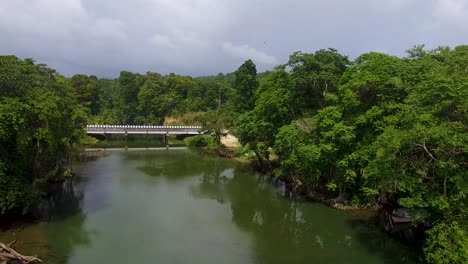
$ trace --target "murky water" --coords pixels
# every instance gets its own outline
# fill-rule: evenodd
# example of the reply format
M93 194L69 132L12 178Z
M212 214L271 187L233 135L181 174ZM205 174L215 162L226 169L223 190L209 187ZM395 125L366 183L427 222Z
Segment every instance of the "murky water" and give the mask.
M382 233L360 216L331 209L319 204L313 204L290 199L281 184L272 184L268 178L255 173L245 164L184 149L163 150L135 150L110 152L102 157L75 165L78 176L73 183L64 183L64 188L41 206L43 221L0 233L0 241L17 240L16 248L26 254L37 254L49 263L312 263L415 263L415 254L396 240Z

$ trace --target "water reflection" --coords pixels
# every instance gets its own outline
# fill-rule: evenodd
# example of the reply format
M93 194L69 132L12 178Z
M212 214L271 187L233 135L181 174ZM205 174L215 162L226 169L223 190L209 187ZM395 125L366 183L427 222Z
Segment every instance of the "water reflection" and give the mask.
M401 250L402 246L409 246L405 240L394 236L391 236L384 232L380 225L380 221L372 217L369 219L352 219L348 220L348 224L356 231L355 239L365 247L367 251L379 255L382 260L382 263L386 263L390 264L395 262L400 263L424 263L422 253L416 246L407 248L407 250Z
M191 193L195 198L204 199L212 199L222 204L226 203L230 204L233 222L242 230L251 234L255 242L256 263L303 263L309 261L317 263L360 263L364 258L369 263L415 263L415 255L403 249L392 240L379 232L364 219L330 209L318 204L313 205L292 199L288 201L289 194L282 183L276 183L277 189L272 188L272 183L264 176L248 177L253 172L245 167L240 167L225 169L215 160L209 170L205 171L198 184L191 187ZM359 253L361 247L367 248L368 253ZM337 254L337 252L348 252L345 254Z
M308 260L318 263L362 263L363 258L368 263L416 263L416 256L385 235L376 230L374 226L369 226L366 220L348 213L336 211L319 204L311 204L290 198L290 194L281 182L271 182L270 178L253 172L250 167L222 158L185 151L177 152L165 151L170 158L164 157L149 159L147 157L130 154L126 156L126 160L137 162L139 170L150 176L162 178L168 182L176 182L193 179L188 191L194 199L207 199L229 207L232 223L241 231L251 235L253 243L254 263L303 263Z
M86 214L84 214L82 209L84 194L83 189L75 187L75 184L71 181L67 181L63 183L48 185L48 189L49 197L42 199L35 213L40 219L36 222L19 226L0 234L0 241L11 241L16 240L15 249L24 254L31 255L38 255L47 263L67 263L69 258L78 246L89 246L90 242L89 232L84 229L84 225L86 221Z
M51 263L274 263L409 263L413 260L407 250L381 234L360 217L330 209L319 204L304 203L299 200L289 198L289 194L281 182L272 184L270 178L254 173L250 167L231 160L186 150L164 150L116 151L96 160L76 165L79 177L72 183L67 183L41 206L44 221L22 231L29 244L30 254L37 254Z
M216 164L213 166L214 157L208 155L202 156L195 152L184 149L161 149L157 150L150 150L144 151L144 155L139 151L131 151L125 152L124 161L137 161L137 169L148 175L158 177L163 177L169 181L176 181L202 175L211 175L214 173L213 169L216 169ZM147 157L154 157L154 159L150 159Z
M65 181L64 183L58 184L52 184L48 186L47 193L51 194L47 197L42 199L37 209L37 213L40 219L47 222L54 221L60 221L70 216L82 213L81 203L83 199L83 191L76 192L72 181Z

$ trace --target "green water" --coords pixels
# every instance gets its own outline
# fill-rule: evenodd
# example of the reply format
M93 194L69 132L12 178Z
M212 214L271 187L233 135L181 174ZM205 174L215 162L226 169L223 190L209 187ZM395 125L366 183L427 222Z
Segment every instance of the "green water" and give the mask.
M107 140L100 140L97 144L91 147L98 148L120 148L124 147L133 148L162 147L165 147L164 135L128 135L126 139L124 135L118 134L114 134L112 135L107 135ZM177 140L176 135L168 135L168 141L169 145L177 147L184 146L183 138Z
M113 151L102 157L75 165L78 175L74 182L64 184L64 188L42 205L43 220L0 233L0 241L17 240L17 249L28 254L37 254L49 263L264 263L415 263L415 257L411 250L377 229L361 216L331 209L319 204L313 204L292 199L282 185L271 183L268 178L255 173L245 164L183 149Z

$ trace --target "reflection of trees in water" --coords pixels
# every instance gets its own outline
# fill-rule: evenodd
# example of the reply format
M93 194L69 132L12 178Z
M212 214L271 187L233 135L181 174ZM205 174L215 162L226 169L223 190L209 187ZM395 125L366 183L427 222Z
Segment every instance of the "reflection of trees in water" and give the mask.
M215 156L205 155L201 156L189 150L157 150L153 151L149 150L144 153L152 152L152 155L138 155L137 151L136 153L129 152L125 154L124 160L127 161L138 162L137 169L150 176L163 177L169 181L175 181L195 176L207 174L205 175L208 177L213 174L216 169L213 165L221 158Z
M51 195L43 200L37 208L37 213L39 214L41 221L48 222L48 225L37 225L36 229L44 229L45 240L47 250L42 257L48 263L67 263L68 258L72 255L73 250L78 246L90 245L89 233L82 228L86 220L86 216L83 212L82 207L83 195L83 189L77 190L72 181L67 181L62 184L58 184L51 186L52 190Z
M259 263L303 263L308 260L313 261L334 263L351 262L359 262L363 258L376 253L369 250L368 256L362 252L351 254L353 243L357 242L354 236L356 232L364 237L368 229L364 229L358 224L350 229L344 220L343 215L328 208L320 207L316 210L306 210L306 205L301 202L293 200L287 200L284 196L289 196L287 192L280 193L270 186L269 178L265 176L253 177L250 169L244 166L236 167L232 176L226 176L225 166L213 163L203 175L198 185L192 187L191 192L194 197L215 200L222 204L230 203L232 221L241 229L254 237L256 257ZM399 250L401 255L405 255L401 251L401 247L397 246L378 250L386 252L381 259L388 259L388 263L402 260L392 253ZM386 239L380 235L372 241ZM360 239L358 243L367 243ZM345 258L354 255L350 260ZM363 220L360 224L366 224Z
M192 187L190 191L192 196L198 198L203 198L215 200L223 205L227 199L226 196L225 186L231 176L232 179L232 175L233 170L231 169L226 170L220 163L220 157L210 160L208 164L204 164L206 168L198 175L201 175L200 180L200 184Z
M61 184L52 184L48 186L48 191L51 195L43 199L40 203L37 209L37 213L41 220L49 222L52 221L59 221L65 218L82 212L81 203L83 199L83 192L76 192L72 181L66 181Z
M105 157L110 155L110 152L108 152L102 149L89 149L91 150L82 151L75 153L74 154L73 158L75 163L84 162L94 161L100 158Z
M192 187L191 192L194 197L215 200L221 203L229 202L231 207L232 221L241 229L252 234L255 239L257 249L255 251L263 261L273 250L280 250L272 255L277 256L278 252L287 251L288 255L295 251L303 250L302 246L307 240L306 232L304 232L307 221L304 220L300 211L294 202L286 202L283 197L270 186L270 182L266 181L264 176L253 177L251 169L245 166L238 166L233 170L226 170L224 166L214 163L209 168L203 175L198 185ZM228 171L233 175L226 175ZM303 257L303 252L299 255Z
M348 223L356 232L355 238L370 252L380 255L382 259L382 263L394 263L398 261L400 263L423 263L421 250L416 248L417 246L413 248L405 248L405 242L398 238L398 234L389 235L383 231L378 220L353 219L348 221Z
M306 231L308 222L303 219L300 211L297 207L294 201L288 203L277 193L270 187L268 182L258 182L258 178L252 177L244 177L247 175L236 173L227 190L231 203L232 219L240 228L253 234L256 244L256 252L259 259L273 261L274 259L268 259L270 255L275 256L275 259L279 256L278 252L285 252L287 256L299 256L298 260L304 261L303 245L307 244L313 247L315 242L310 240L306 235L311 235Z
M357 263L373 255L374 259L379 259L384 263L401 262L402 248L397 245L393 247L386 245L384 250L368 246L369 252L362 251L362 245L367 248L366 244L373 243L381 245L385 237L381 236L364 241L369 229L364 229L358 224L350 227L342 213L324 207L306 204L293 200L288 201L284 196L289 196L285 190L281 193L272 188L268 177L263 176L253 177L251 169L247 166L224 159L207 155L199 156L188 151L180 155L158 156L130 156L125 158L129 161L136 162L139 169L148 175L162 177L169 181L177 181L196 176L200 180L189 189L194 198L214 200L221 204L229 205L232 216L232 222L240 229L252 235L255 248L253 252L258 263L303 263L308 260L320 263ZM379 255L378 250L386 253Z
M86 215L82 214L78 214L59 222L55 223L53 227L51 225L47 230L47 236L51 239L50 244L50 249L47 255L42 257L47 263L68 263L69 258L73 255L73 252L77 247L90 246L90 233L82 228L86 220Z

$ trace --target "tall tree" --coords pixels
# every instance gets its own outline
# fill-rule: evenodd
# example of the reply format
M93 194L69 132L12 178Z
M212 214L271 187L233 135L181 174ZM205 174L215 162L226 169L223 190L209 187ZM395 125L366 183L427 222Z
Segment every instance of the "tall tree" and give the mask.
M72 87L74 91L79 102L88 109L90 115L97 115L99 112L99 100L98 81L96 76L89 76L81 74L77 74L72 77L70 81Z
M293 119L295 115L294 113L292 93L290 89L290 75L282 70L270 72L262 79L259 89L256 94L257 99L253 110L243 113L238 117L236 135L239 139L241 143L245 145L254 152L261 167L264 167L264 159L269 162L270 150L273 146L276 133L281 127L290 123Z
M257 72L256 67L252 60L246 60L235 72L234 88L237 92L235 101L236 107L240 113L252 110L254 107L256 98L255 97L255 92L259 84L257 77Z
M287 64L281 67L290 68L293 80L294 95L297 100L296 104L305 112L314 111L324 107L327 94L336 92L342 75L350 63L347 56L339 54L337 50L333 49L322 49L312 54L296 52L291 55Z
M119 76L117 80L120 86L121 96L121 108L119 112L119 118L121 123L128 124L134 124L136 123L135 119L138 114L137 112L138 102L138 94L142 85L144 84L145 80L144 76L140 74L136 74L126 71L122 71Z

